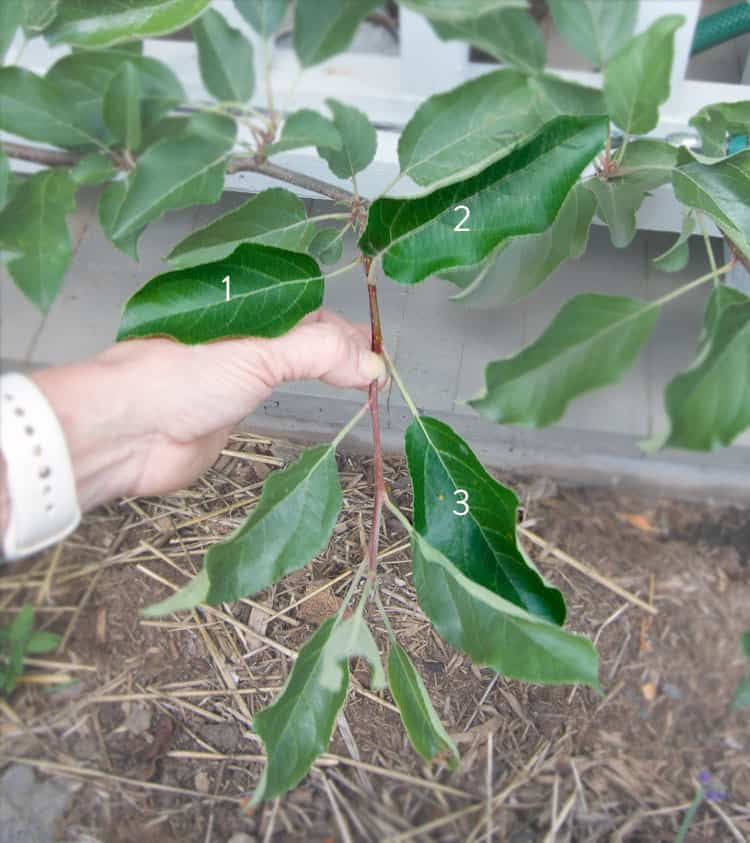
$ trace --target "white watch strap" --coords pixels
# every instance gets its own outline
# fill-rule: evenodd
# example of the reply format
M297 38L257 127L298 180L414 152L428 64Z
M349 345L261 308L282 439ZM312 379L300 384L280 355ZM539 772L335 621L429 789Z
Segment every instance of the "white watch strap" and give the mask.
M61 540L76 528L81 518L71 461L63 431L51 406L32 380L20 374L11 373L0 376L0 449L4 457L10 514L3 542L5 560L19 559Z

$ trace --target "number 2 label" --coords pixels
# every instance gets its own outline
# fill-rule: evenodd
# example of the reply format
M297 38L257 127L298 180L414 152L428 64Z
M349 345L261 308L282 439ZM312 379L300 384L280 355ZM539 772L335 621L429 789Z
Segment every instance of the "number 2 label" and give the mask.
M458 205L452 210L457 211L462 211L464 215L454 228L454 231L459 232L468 232L472 229L465 227L465 225L469 219L471 211L466 205Z

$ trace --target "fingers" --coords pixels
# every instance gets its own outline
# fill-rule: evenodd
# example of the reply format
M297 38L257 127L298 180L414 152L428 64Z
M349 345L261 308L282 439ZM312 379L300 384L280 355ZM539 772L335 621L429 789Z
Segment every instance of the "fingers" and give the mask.
M295 380L318 379L335 386L344 387L365 388L372 380L386 381L385 363L382 357L371 352L369 348L369 331L363 330L363 326L355 326L335 314L324 311L317 320L304 321L283 337L267 341L264 347L266 363L273 372L276 382Z

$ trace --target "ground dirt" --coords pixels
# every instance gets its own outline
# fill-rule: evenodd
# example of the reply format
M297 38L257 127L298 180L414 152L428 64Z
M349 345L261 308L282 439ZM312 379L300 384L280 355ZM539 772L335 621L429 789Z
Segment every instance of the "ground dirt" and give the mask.
M251 600L158 620L140 618L137 610L164 597L200 568L205 548L240 523L256 501L268 472L294 458L300 446L238 433L213 469L190 489L167 497L126 501L93 512L62 546L4 570L0 580L0 623L7 622L25 601L36 604L40 624L65 636L58 653L34 660L22 685L0 709L0 769L12 759L32 766L40 778L63 776L81 782L60 828L60 841L219 843L257 841L412 840L427 841L673 841L702 769L711 772L726 798L701 805L686 841L744 841L750 833L750 712L729 713L733 690L747 669L739 648L740 633L750 625L750 519L747 511L617 493L599 488L564 488L544 479L498 476L519 490L526 526L549 542L547 551L526 543L542 570L567 596L571 629L593 637L600 653L603 697L583 688L530 686L496 677L441 641L419 610L411 583L408 542L397 522L387 516L381 542L382 593L397 637L414 657L438 711L462 752L459 771L424 763L410 747L388 693L370 693L365 665L352 663L353 687L328 753L291 795L248 813L242 809L262 770L262 747L250 727L252 715L277 693L289 672L292 655L338 603L359 560L370 517L371 460L356 456L339 458L346 503L330 546L311 565ZM655 617L558 558L552 547L566 552L659 610ZM404 463L388 458L385 473L394 498L408 511L410 491ZM370 615L382 651L388 643L378 615Z

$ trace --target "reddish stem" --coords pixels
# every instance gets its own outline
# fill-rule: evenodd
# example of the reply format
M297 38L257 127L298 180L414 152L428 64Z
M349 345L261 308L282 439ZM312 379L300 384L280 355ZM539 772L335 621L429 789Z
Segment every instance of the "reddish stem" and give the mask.
M369 387L369 404L372 423L375 491L368 556L369 562L369 578L375 580L380 529L385 492L379 412L379 394L377 381L373 381ZM371 276L372 259L366 256L362 259L364 268L367 277L372 341L371 346L372 351L378 354L382 353L382 334L377 294L377 289Z

